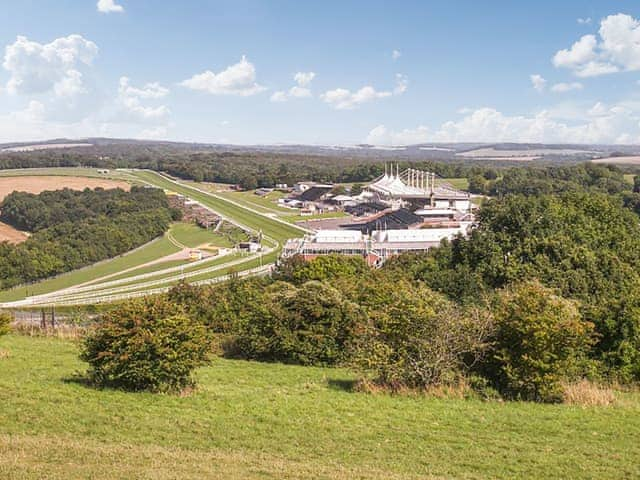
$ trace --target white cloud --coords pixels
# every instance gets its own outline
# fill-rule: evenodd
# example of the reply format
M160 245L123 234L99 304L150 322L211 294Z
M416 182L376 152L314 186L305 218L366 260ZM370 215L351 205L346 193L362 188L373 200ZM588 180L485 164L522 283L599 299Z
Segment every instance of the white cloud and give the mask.
M583 86L581 82L576 82L566 83L563 82L555 84L551 87L551 91L557 93L563 93L575 90L582 90Z
M293 76L294 80L297 84L289 89L288 91L277 91L272 94L270 98L271 102L284 102L291 98L307 98L312 97L311 91L308 87L316 74L313 72L298 72Z
M294 76L295 81L300 87L304 87L308 86L315 77L317 75L313 72L297 72Z
M553 63L556 67L571 69L577 76L586 77L601 75L622 71L635 71L640 70L640 22L631 16L619 13L615 15L611 15L601 20L598 36L591 34L583 36L569 48L560 50L553 56Z
M97 10L102 13L119 13L124 12L124 8L120 5L115 3L115 0L98 0L97 5Z
M541 75L537 74L534 74L530 75L530 80L532 84L533 88L539 92L543 92L545 88L547 82L546 81Z
M402 56L402 54L399 50L395 49L394 49L391 54L391 57L394 61L398 59Z
M430 142L515 142L548 143L640 143L640 103L628 103L609 105L598 103L582 114L582 122L570 124L555 118L546 110L533 115L506 115L492 108L481 108L473 111L457 121L448 121L433 129L423 125L413 129L394 131L383 125L379 125L371 130L366 139L367 143L385 145L403 145Z
M12 94L38 94L53 91L60 96L67 96L84 91L82 84L82 74L79 69L90 65L98 53L98 45L76 34L65 37L59 38L47 44L42 44L32 41L23 36L18 36L15 42L5 47L3 66L11 75L5 89Z
M217 74L209 70L195 75L189 79L182 81L180 85L191 89L205 92L216 95L227 95L250 96L264 91L266 88L260 85L256 81L256 71L254 65L248 61L244 55L239 62L230 66Z
M87 91L82 81L82 73L76 70L68 70L65 77L54 85L54 91L57 97L72 97L82 93L86 93Z
M578 18L577 21L578 24L586 25L592 23L592 19L589 17L585 17L587 18Z
M321 99L326 103L339 110L347 110L356 108L361 105L377 99L389 97L396 95L400 95L406 91L408 83L407 76L400 74L396 74L396 85L392 91L377 91L373 86L365 86L354 92L347 89L341 88L327 91L321 95Z
M376 145L410 145L428 142L430 135L429 128L421 125L414 129L407 129L396 132L390 130L383 125L379 125L370 131L366 139L366 143Z
M147 83L141 88L133 87L128 77L122 76L119 81L118 96L118 102L127 119L144 122L149 121L162 121L169 115L169 109L164 105L154 106L144 105L142 100L157 99L165 97L170 91L157 83Z

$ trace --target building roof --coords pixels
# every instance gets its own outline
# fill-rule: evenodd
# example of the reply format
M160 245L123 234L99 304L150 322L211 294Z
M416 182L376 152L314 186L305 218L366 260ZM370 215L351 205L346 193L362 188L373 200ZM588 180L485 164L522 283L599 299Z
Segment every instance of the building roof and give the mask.
M413 225L420 224L423 222L422 217L414 214L405 208L387 212L379 215L367 222L353 226L363 232L370 232L376 230L399 229L406 229Z
M304 201L316 201L320 199L325 195L331 191L333 187L328 185L315 185L310 188L302 193L298 198L299 200Z

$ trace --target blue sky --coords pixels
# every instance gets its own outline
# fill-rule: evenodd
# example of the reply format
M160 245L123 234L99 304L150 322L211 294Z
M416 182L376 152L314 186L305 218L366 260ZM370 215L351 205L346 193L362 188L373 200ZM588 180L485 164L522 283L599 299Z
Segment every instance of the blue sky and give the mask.
M0 33L4 54L0 76L0 141L31 140L59 137L106 136L252 144L261 143L357 144L365 142L386 145L443 141L505 141L579 143L640 143L640 4L629 1L558 2L470 1L334 1L76 0L4 2Z

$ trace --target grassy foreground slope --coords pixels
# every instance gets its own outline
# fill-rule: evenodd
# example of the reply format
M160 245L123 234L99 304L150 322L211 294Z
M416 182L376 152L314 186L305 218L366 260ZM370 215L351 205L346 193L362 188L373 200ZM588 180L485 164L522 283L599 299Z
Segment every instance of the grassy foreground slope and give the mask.
M617 407L584 408L565 406L359 394L344 389L353 378L347 371L216 359L212 366L198 370L199 390L187 397L95 390L74 380L74 373L84 369L73 342L52 339L9 336L0 340L0 347L11 352L0 364L0 478L151 478L155 479L184 478L469 478L639 478L640 443L636 440L640 427L640 400L636 394L628 394Z

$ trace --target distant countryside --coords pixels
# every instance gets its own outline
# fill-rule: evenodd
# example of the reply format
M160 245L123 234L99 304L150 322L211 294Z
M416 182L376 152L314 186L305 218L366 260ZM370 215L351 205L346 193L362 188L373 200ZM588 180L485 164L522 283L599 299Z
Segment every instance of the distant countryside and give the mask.
M105 0L46 2L7 2L0 20L3 55L0 65L0 479L328 479L640 479L640 107L637 97L640 62L640 9L632 4L539 1L533 10L518 2L318 2L165 2Z

